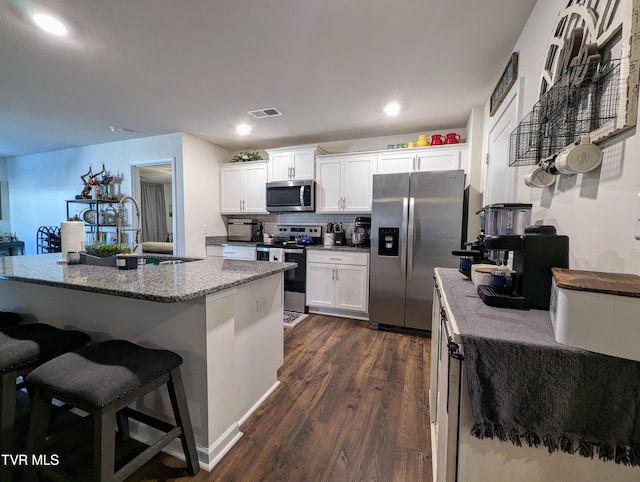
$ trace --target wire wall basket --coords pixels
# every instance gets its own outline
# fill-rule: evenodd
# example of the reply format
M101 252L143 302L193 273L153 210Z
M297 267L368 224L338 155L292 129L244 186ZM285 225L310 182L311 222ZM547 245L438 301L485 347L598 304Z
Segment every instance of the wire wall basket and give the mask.
M615 131L618 122L621 82L621 59L615 59L571 66L558 80L550 90L546 92L523 119L510 135L509 167L534 165L546 158L555 154L576 140L581 135L590 134L592 142Z

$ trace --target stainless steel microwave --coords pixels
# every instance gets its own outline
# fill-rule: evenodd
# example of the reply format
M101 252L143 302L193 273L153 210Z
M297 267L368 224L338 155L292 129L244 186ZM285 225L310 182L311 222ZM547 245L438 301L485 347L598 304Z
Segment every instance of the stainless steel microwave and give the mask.
M284 181L270 182L266 184L266 210L269 212L299 212L304 211L311 212L315 211L315 181L311 180L293 180L289 181Z

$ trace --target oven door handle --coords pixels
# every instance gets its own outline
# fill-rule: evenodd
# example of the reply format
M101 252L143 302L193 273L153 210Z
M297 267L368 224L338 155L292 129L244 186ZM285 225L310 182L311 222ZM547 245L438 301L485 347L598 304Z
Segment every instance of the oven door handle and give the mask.
M285 254L304 254L305 249L298 249L294 248L292 249L284 249L283 252Z

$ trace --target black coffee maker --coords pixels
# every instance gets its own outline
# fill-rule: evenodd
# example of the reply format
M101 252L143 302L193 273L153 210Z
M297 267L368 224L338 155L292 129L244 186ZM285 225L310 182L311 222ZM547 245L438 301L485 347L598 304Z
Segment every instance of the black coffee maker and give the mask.
M488 252L488 257L499 265L491 273L491 286L478 286L478 294L486 305L511 308L531 308L548 310L549 306L552 280L551 267L569 268L569 237L562 235L557 235L555 227L550 225L533 225L525 228L523 235L490 235L484 237L484 247ZM513 250L513 271L506 269L508 254Z

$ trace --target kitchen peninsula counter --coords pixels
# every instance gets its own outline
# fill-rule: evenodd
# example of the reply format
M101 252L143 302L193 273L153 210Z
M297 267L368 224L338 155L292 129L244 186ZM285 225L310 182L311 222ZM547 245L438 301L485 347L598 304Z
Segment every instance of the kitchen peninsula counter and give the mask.
M283 325L283 273L295 267L296 263L276 263L210 258L175 264L145 265L133 270L120 270L114 267L56 264L62 254L54 254L0 258L0 309L21 313L27 321L45 322L59 327L80 329L91 335L93 342L111 339L126 339L147 347L169 349L179 354L184 360L181 370L201 468L209 471L241 436L240 425L278 386L277 372L284 360ZM137 402L138 409L171 421L170 405L166 391L159 390ZM131 436L147 443L154 443L158 433L131 421ZM174 441L164 450L181 458L183 453L179 441Z
M0 266L0 278L4 279L98 293L165 303L173 303L187 301L231 288L255 280L295 268L296 263L272 263L222 259L210 257L204 259L186 258L184 262L173 264L146 264L132 270L124 270L81 264L69 265L56 263L61 257L60 253L14 257L3 257Z

